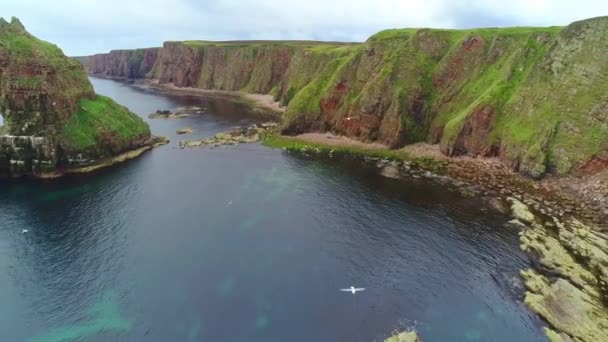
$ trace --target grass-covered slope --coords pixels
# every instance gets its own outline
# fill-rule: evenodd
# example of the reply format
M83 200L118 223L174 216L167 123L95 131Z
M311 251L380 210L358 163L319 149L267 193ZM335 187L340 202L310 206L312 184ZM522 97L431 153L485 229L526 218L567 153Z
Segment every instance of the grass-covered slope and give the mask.
M150 138L149 128L143 120L112 100L95 94L82 65L73 59L66 57L58 47L50 43L40 40L28 33L18 19L12 18L10 23L0 17L0 112L4 118L3 136L0 142L0 175L16 175L51 172L58 168L67 168L92 164L101 159L108 158L141 146Z
M119 152L126 149L133 144L133 139L149 138L149 127L142 119L124 107L116 103L108 97L97 95L93 100L84 98L79 101L79 110L72 116L63 129L61 135L61 141L64 148L71 151L75 151L94 150L100 147L103 148L106 143L110 142L109 147Z
M221 42L191 41L165 43L147 77L178 86L271 94L287 108L284 118L285 132L331 131L366 141L380 142L395 148L414 142L424 141L440 144L443 153L453 156L465 154L500 157L505 163L527 175L538 177L548 173L564 174L608 165L608 101L606 89L608 69L608 18L594 18L562 27L535 28L529 27L459 30L423 29L398 29L379 32L362 44L280 41ZM84 63L90 72L97 70L88 58Z
M372 36L364 45L325 50L306 50L306 63L311 67L289 69L287 79L283 83L283 101L289 105L285 118L288 131L330 130L369 141L378 141L397 147L411 142L426 141L441 143L442 151L448 155L471 154L497 156L522 173L537 177L547 173L565 174L585 167L589 161L599 158L608 151L608 100L606 89L608 77L608 18L597 18L571 24L567 27L458 30L387 30ZM317 60L325 60L316 66Z
M507 105L502 116L497 124L501 129L498 136L505 152L523 156L521 160L523 170L535 176L547 171L559 173L566 173L573 168L582 167L592 159L601 159L603 154L608 153L608 18L604 17L574 23L563 29L540 59L527 70L528 74Z
M28 33L18 19L13 18L10 24L0 17L0 113L4 113L4 121L10 133L16 135L32 135L53 134L56 123L66 122L76 109L76 102L81 98L94 96L94 91L80 65L75 61L65 57L58 47L50 43L40 40Z

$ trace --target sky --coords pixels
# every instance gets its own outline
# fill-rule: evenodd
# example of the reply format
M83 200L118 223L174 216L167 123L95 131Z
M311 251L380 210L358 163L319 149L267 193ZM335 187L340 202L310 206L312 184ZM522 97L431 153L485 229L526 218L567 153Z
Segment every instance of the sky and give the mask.
M384 29L413 27L450 28L497 27L512 26L541 26L566 25L573 21L597 16L608 15L608 1L603 0L319 0L0 0L0 15L7 19L13 16L18 17L30 32L40 38L57 44L67 55L74 56L106 52L112 49L161 46L166 40L236 40L259 39L296 39L350 41L363 41L373 34Z

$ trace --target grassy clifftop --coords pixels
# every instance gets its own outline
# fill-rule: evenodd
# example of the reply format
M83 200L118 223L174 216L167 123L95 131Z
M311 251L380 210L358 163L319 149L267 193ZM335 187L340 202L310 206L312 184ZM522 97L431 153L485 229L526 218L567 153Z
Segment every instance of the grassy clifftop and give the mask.
M229 90L271 94L287 108L284 118L285 132L331 131L366 141L380 142L396 148L409 143L423 141L440 144L442 152L451 156L466 154L500 158L514 169L536 178L548 173L563 174L606 167L608 160L607 76L608 72L608 18L594 18L562 27L535 28L531 27L460 30L425 29L398 29L379 32L360 44L282 41L222 42L195 41L168 42L160 49L152 70L143 76L182 87ZM84 62L90 72L95 70L87 57Z
M0 17L0 112L5 120L0 145L0 175L12 176L55 171L59 168L70 168L74 162L79 166L95 163L98 159L109 158L140 146L151 137L149 129L143 120L108 98L96 95L81 64L73 59L66 57L58 47L50 43L40 40L28 33L18 19L12 18L10 23Z
M53 123L65 123L76 109L76 102L81 98L90 98L94 95L94 91L80 65L76 62L65 57L60 49L52 44L38 39L27 32L19 20L15 18L9 23L0 17L0 113L4 114L5 123L10 133L16 135L35 135L55 133Z
M130 144L133 138L145 137L149 136L149 127L141 118L131 112L126 108L119 105L109 98L98 94L94 99L88 99L84 98L79 101L79 110L72 116L63 129L61 133L61 138L64 148L74 151L82 151L92 149L96 149L104 141L110 141L119 149L123 146Z

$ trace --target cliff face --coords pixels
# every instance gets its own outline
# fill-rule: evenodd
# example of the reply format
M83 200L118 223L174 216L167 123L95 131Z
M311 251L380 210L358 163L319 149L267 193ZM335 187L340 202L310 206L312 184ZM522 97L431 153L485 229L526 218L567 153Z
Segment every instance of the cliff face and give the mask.
M83 68L79 63L63 55L62 51L54 45L37 39L28 33L16 17L9 23L0 17L0 113L3 117L4 125L0 130L0 176L16 176L57 172L74 167L91 165L98 159L110 157L140 145L151 137L148 126L134 114L109 99L95 94Z
M146 51L157 56L151 71L137 76L151 78L178 86L269 93L288 108L284 116L284 131L292 134L312 131L331 131L366 141L380 142L396 148L412 142L424 141L440 144L442 152L451 156L467 154L499 158L516 170L536 178L548 173L565 174L584 169L603 169L608 163L608 18L596 18L572 24L566 27L457 30L411 29L382 31L361 44L347 44L304 42L167 42L162 49ZM126 75L104 66L116 58L116 52L79 59L89 72L111 76Z
M160 50L160 48L151 48L147 49L123 50L114 50L106 54L100 54L84 57L75 57L75 59L81 62L84 66L88 73L108 75L114 77L134 79L147 77L155 64Z

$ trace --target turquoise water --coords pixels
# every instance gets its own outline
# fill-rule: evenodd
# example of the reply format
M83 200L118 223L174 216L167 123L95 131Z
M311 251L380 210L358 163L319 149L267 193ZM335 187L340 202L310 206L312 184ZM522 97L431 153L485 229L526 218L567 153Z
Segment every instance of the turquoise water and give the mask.
M421 180L397 181L387 179L355 162L301 158L255 144L213 149L178 149L175 129L192 126L196 138L252 122L246 108L225 100L161 95L143 88L106 80L92 79L97 92L108 95L145 117L152 111L186 105L206 106L209 113L181 120L150 120L154 133L170 136L173 142L124 165L97 173L51 181L1 181L0 191L0 341L380 341L396 330L415 327L425 341L543 341L539 320L520 303L523 292L516 272L528 264L527 257L519 251L517 231L503 225L510 219L487 206L483 200L462 197L456 190ZM337 290L352 285L368 289L355 296Z

